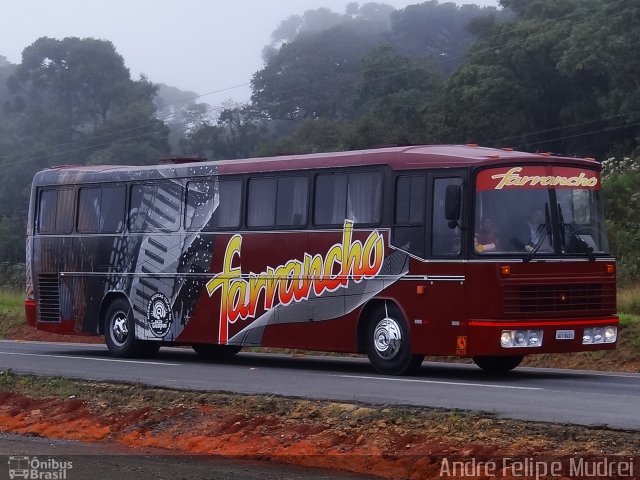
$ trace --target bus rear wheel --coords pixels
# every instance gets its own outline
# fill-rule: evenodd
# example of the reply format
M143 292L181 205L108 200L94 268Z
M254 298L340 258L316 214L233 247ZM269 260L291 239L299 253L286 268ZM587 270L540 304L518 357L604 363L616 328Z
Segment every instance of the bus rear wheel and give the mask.
M212 360L229 358L232 357L241 351L242 347L234 345L224 345L202 344L195 344L191 346L198 356L203 358Z
M371 364L376 371L383 374L396 375L408 374L418 369L423 360L424 356L411 354L408 328L404 316L397 306L389 302L384 302L373 311L367 326L367 354Z
M519 356L483 356L473 357L473 360L476 365L486 372L491 373L505 373L517 368L525 357L521 355Z
M151 354L157 352L159 345L147 345L153 342L141 342L135 338L135 325L130 304L123 298L117 298L110 303L104 318L105 326L104 331L106 344L112 356L121 358L137 356L141 354Z

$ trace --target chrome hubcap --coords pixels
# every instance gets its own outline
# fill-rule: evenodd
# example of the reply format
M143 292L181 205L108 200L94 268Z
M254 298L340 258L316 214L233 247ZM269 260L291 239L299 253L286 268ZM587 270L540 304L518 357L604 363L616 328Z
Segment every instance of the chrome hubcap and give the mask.
M397 356L400 350L402 343L402 334L400 326L394 319L388 318L384 318L377 323L374 332L374 346L378 355L387 360L391 360Z
M125 344L129 333L127 323L127 318L124 312L117 312L114 316L112 321L112 325L111 332L112 339L117 345L121 346Z

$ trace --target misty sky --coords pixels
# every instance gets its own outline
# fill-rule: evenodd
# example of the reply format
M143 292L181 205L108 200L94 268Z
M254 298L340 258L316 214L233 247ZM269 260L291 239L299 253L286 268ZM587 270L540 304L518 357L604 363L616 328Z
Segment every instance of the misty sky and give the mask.
M153 82L166 84L203 94L249 82L252 74L262 67L261 50L270 40L270 34L282 20L293 14L301 14L307 10L326 7L343 14L345 6L354 0L92 0L0 0L0 7L0 53L14 63L20 63L22 50L43 35L60 39L68 36L101 38L112 41L130 69L134 78L143 73ZM226 99L247 101L251 90L245 86L206 96L200 100L215 105ZM408 0L388 0L381 2L400 8L420 2ZM498 0L455 0L458 4L469 3L497 6Z

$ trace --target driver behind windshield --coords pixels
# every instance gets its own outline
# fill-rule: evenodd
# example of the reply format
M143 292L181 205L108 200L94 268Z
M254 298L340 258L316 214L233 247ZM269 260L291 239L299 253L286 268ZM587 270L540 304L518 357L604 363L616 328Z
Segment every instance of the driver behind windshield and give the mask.
M537 207L530 210L526 222L516 223L513 227L513 231L511 241L512 245L519 251L532 252L540 242L537 252L552 252L553 250L549 241L548 228L546 223L544 209Z

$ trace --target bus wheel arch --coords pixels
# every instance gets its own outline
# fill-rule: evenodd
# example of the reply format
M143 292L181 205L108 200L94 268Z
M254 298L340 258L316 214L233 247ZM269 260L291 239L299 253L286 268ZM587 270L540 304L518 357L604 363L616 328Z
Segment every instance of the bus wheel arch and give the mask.
M106 322L105 317L107 310L113 301L118 298L121 298L128 302L127 296L123 292L117 291L109 291L103 298L100 307L99 311L98 332L100 335L104 335L106 331Z
M383 374L400 375L411 373L421 365L424 356L413 354L411 350L411 341L408 323L404 314L398 305L390 300L375 300L367 304L361 313L358 323L358 350L368 355L371 364L376 371Z
M156 341L145 341L136 338L135 329L135 320L133 316L133 309L126 295L120 292L110 292L103 300L100 310L100 327L105 337L105 342L112 356L122 358L155 355L159 350L161 343Z

